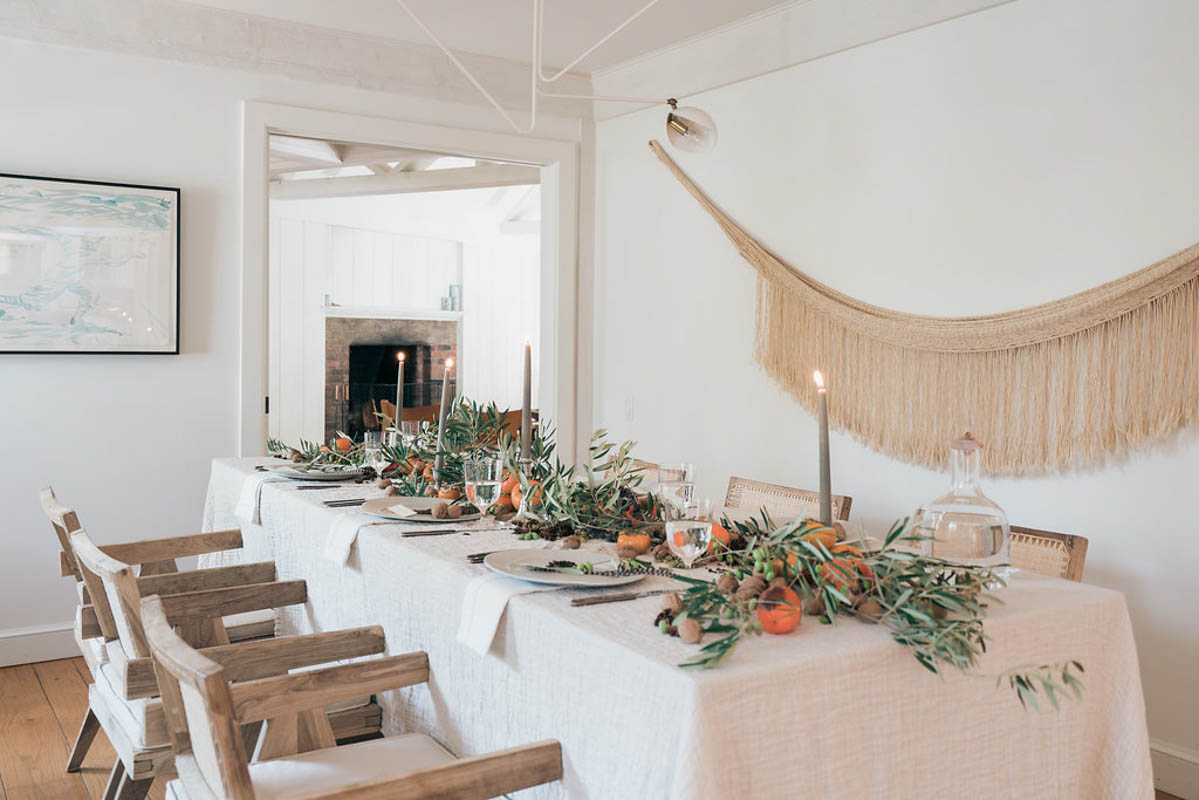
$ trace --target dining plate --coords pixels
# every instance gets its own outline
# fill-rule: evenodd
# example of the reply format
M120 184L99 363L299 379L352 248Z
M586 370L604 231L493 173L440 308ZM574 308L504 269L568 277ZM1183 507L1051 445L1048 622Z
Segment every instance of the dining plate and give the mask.
M332 472L316 471L307 471L292 466L272 467L268 471L275 475L297 480L328 481L339 481L361 477L363 470L359 468L349 470Z
M368 515L384 519L401 522L413 522L439 524L459 524L480 519L482 515L477 509L470 513L463 513L459 518L433 518L431 511L434 503L438 502L438 498L426 497L386 496L368 501L362 505L361 510ZM388 510L398 504L402 505L418 513L412 515L404 515Z
M485 557L483 563L493 571L530 582L549 585L589 587L601 587L625 585L642 580L646 576L642 574L623 575L589 574L577 574L568 572L546 571L537 568L548 568L551 561L571 561L577 564L589 561L599 569L606 569L611 563L609 557L599 553L590 553L582 551L544 550L529 548L517 548L493 552Z

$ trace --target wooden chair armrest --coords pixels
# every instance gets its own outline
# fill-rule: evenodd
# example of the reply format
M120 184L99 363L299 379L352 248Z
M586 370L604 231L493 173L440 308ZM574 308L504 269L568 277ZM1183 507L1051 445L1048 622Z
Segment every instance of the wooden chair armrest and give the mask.
M357 783L320 796L323 800L415 800L433 797L451 797L461 800L482 800L561 779L563 771L560 742L548 740L519 747L459 760L449 764L417 770L398 777L381 781Z
M160 595L172 595L251 584L267 583L274 582L277 576L274 561L268 561L230 566L201 569L141 577L137 578L138 588L141 596Z
M303 603L307 600L306 581L294 580L245 585L160 596L163 609L169 623L173 625L189 618L206 617L222 617L245 612Z
M243 544L241 531L236 529L100 546L100 550L111 557L127 564L139 564L200 555L208 553L241 548Z
M222 665L229 681L255 680L285 674L290 670L350 658L382 653L386 648L385 637L381 626L371 626L323 633L285 637L204 648L201 652L204 656ZM152 658L138 658L125 661L125 697L129 700L158 695L158 687Z
M429 676L428 657L423 651L407 654L236 683L231 686L235 718L242 724L325 707L336 702L426 682Z
M80 607L80 637L86 639L102 636L102 632L94 605L84 605Z
M63 577L76 577L75 572L65 552L61 550L58 550L60 574Z

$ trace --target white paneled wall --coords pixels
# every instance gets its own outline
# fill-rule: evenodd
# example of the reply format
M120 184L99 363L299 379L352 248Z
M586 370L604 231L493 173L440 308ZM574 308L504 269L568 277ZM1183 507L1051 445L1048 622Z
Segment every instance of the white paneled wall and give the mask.
M518 233L504 232L503 222L519 195L516 190L482 189L424 194L279 202L272 204L270 254L271 349L270 360L270 436L289 442L323 436L325 351L323 302L327 293L333 303L358 310L377 309L380 316L439 311L451 284L463 285L459 391L473 399L516 408L521 399L524 342L540 350L540 238L535 229ZM540 198L534 186L523 207L536 209ZM539 403L535 374L533 403Z
M373 307L389 311L440 311L440 298L448 294L449 284L462 282L462 242L366 230L289 217L272 216L270 250L271 353L270 362L270 436L289 442L321 439L324 425L325 326L324 295L340 306Z

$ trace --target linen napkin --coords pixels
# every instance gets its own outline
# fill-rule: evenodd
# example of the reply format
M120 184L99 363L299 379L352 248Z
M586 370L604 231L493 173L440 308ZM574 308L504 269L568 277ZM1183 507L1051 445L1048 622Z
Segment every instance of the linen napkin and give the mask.
M488 655L500 621L510 599L516 595L561 588L557 586L536 584L499 574L486 574L473 579L467 586L464 596L460 623L456 640L480 655Z
M288 479L272 476L268 473L255 473L246 477L242 485L239 499L234 512L236 517L241 520L256 525L261 524L260 511L260 504L261 488L265 482L283 482Z
M339 514L331 526L324 550L324 554L327 559L339 565L345 565L361 528L381 524L387 524L387 521L368 517L362 514L353 512L344 514Z

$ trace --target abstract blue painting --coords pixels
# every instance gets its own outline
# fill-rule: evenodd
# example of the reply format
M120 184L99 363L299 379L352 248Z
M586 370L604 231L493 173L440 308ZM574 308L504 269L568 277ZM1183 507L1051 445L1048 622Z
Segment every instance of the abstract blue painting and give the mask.
M0 174L0 353L178 353L179 259L179 189L77 181Z

